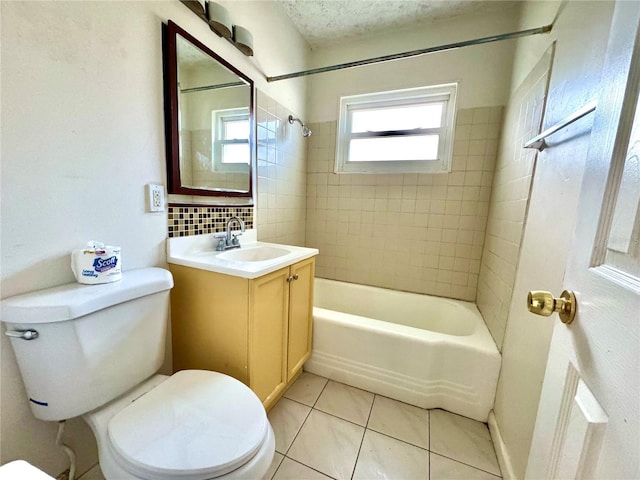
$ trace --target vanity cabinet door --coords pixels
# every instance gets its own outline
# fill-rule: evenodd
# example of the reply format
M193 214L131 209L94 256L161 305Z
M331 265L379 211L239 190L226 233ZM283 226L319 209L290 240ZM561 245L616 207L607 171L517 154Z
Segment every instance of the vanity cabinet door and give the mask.
M285 387L287 380L286 363L289 292L289 267L251 280L251 291L249 337L249 368L250 386L266 407L276 400Z
M312 323L313 291L315 268L315 263L313 258L292 265L290 269L289 296L288 354L287 359L287 381L291 380L302 367L303 363L308 359L311 353L312 339Z
M247 349L249 280L194 268L171 264L170 268L174 279L174 287L171 291L171 313L173 372L188 369L202 369L216 371L230 375L248 385L247 364L248 360Z

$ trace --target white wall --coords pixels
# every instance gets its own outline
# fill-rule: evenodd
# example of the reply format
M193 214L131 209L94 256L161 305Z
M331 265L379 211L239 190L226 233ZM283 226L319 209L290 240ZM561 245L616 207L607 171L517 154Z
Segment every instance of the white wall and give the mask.
M573 232L585 158L589 147L591 115L554 135L549 141L553 146L538 155L518 267L510 305L503 346L503 364L494 408L498 428L504 441L501 465L505 478L524 478L553 326L558 320L556 316L545 318L535 316L526 312L525 299L529 290L548 290L557 295L562 291L562 282ZM521 39L517 42L514 67L514 90L553 41L556 46L543 129L556 123L597 97L602 87L600 79L613 8L613 2L570 1L566 2L524 2L520 29L529 28L552 21L557 16L552 34Z
M144 184L152 183L166 184L161 34L161 22L174 21L255 80L257 86L291 110L304 113L305 80L295 80L268 86L260 70L273 74L305 68L308 47L281 12L266 2L225 2L235 22L248 28L254 35L255 56L249 59L209 30L208 26L178 1L144 2L56 2L0 2L2 54L2 121L1 163L2 178L1 285L3 297L73 281L69 265L69 251L93 238L122 246L124 270L165 264L166 215L144 213ZM32 418L14 357L6 337L2 335L1 390L2 420L0 464L22 457L55 476L66 467L66 455L54 445L55 426ZM80 473L96 462L95 443L87 425L76 419L68 428L69 443L78 450Z
M459 109L504 105L508 98L514 41L502 41L494 43L469 47L384 63L319 74L311 76L308 91L308 122L322 122L337 120L340 96L459 81L458 104ZM475 15L471 18L459 18L449 21L357 40L348 40L339 45L313 50L311 56L311 68L319 67L441 45L513 31L517 28L518 6L505 1L503 10L487 15Z

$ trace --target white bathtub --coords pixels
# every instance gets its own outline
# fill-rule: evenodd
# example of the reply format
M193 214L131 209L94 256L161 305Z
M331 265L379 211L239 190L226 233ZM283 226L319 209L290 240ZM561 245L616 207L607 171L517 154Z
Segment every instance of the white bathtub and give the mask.
M313 352L304 369L309 372L424 408L441 408L485 423L493 406L501 361L501 357L476 306L472 303L317 278L315 282Z

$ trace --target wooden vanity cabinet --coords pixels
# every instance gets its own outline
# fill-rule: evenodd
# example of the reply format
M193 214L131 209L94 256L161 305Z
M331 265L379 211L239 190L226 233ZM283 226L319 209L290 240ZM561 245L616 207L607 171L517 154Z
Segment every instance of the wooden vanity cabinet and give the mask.
M315 266L314 259L303 261L290 266L290 273L293 278L289 283L289 315L287 351L287 382L291 383L302 370L303 363L311 356L312 340L312 326L314 279L315 275Z
M217 371L233 376L249 386L258 396L267 410L278 400L288 385L294 381L311 352L314 266L314 257L254 279L248 279L172 264L170 266L175 285L171 292L173 364L174 371L186 369L203 369Z

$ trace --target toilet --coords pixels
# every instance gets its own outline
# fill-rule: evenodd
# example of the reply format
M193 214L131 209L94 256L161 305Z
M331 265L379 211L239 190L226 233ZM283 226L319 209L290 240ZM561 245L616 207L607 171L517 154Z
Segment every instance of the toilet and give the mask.
M163 362L169 311L169 290L174 286L170 272L160 268L147 268L125 272L120 282L97 285L70 284L4 299L0 304L2 322L6 323L7 330L27 392L27 399L34 415L41 420L56 421L82 416L90 426L96 438L101 469L107 480L160 480L259 479L267 472L275 452L275 438L261 401L247 386L232 377L216 372L197 370L184 370L169 376L157 374Z

